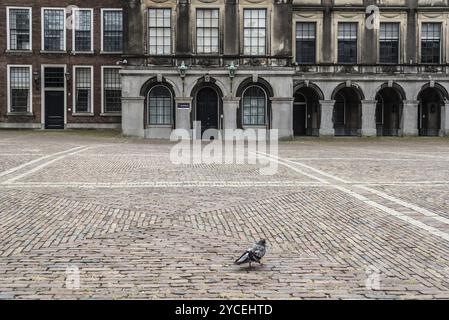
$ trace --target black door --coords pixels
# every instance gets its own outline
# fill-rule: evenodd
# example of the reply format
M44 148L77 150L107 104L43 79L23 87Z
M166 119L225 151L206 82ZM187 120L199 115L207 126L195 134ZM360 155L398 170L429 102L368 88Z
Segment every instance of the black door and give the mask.
M295 102L293 111L294 131L294 135L297 136L302 136L306 135L306 104L304 103L296 103Z
M45 91L45 129L64 129L64 91Z
M420 104L421 111L420 109L421 124L420 131L420 135L425 136L438 136L440 127L440 106L435 102L424 102Z
M199 91L197 95L196 108L196 120L201 122L201 133L208 129L218 129L218 98L217 94L214 89L210 88L204 88Z

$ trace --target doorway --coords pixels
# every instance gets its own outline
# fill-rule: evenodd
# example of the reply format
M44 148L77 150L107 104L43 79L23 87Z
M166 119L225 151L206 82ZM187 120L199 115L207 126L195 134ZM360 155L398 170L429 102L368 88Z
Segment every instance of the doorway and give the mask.
M44 115L45 129L64 129L65 121L65 67L55 67L44 67L44 84L43 88L44 92L43 94L44 100Z
M201 122L201 134L203 134L206 130L211 129L220 129L219 122L219 97L217 93L213 88L209 87L204 87L197 92L196 99L196 115L195 120Z

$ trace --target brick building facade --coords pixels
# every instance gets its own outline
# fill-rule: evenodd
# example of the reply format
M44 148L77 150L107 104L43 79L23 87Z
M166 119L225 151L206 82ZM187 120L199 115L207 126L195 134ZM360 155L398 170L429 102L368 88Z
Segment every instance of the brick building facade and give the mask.
M54 120L45 118L45 95L59 107L61 95L51 96L55 88L45 88L45 68L55 64L65 66L64 105L57 110L64 110L64 128L102 128L121 127L124 134L152 138L168 138L173 128L191 129L196 121L201 121L202 132L208 129L261 128L278 129L280 137L308 135L317 136L366 136L447 135L449 131L449 25L449 4L447 0L188 0L70 1L7 1L0 5L0 14L6 18L8 7L32 7L32 52L7 48L11 40L3 38L0 42L0 91L0 127L22 127L45 128ZM93 10L94 52L72 54L72 29L66 32L66 47L58 53L46 52L42 35L45 6L54 7L62 8L72 5ZM106 8L123 8L123 52L102 53L102 11ZM30 76L22 66L31 66L32 82L32 112L22 112L25 90L21 89L24 75ZM86 35L86 18L78 29L80 45L89 47ZM0 18L0 34L9 38L11 23ZM54 43L55 31L49 22L47 36L49 45ZM21 112L10 112L12 90L17 108ZM77 72L73 66L93 67L93 77L86 68ZM76 113L75 101L83 111ZM91 81L91 94L86 89ZM93 109L89 110L88 97Z

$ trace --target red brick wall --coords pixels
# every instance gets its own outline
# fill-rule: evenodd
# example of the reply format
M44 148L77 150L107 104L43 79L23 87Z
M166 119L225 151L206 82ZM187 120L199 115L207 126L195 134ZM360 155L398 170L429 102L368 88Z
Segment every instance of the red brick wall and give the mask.
M100 54L101 46L101 8L122 8L123 0L100 0L86 1L74 0L70 1L62 0L33 0L2 0L0 6L0 122L19 123L17 122L41 123L41 94L42 78L40 86L33 83L33 116L7 116L7 64L21 64L32 65L34 71L41 72L41 64L67 64L67 69L72 75L74 65L89 65L94 66L94 117L80 117L72 116L72 111L67 111L67 123L120 123L120 117L100 116L101 110L101 65L108 65L115 66L117 61L121 60L120 55ZM66 53L56 54L41 53L41 7L66 7L70 5L75 5L81 8L94 8L94 54L74 55L70 54L72 47L72 30L66 30ZM32 7L32 53L7 53L7 39L6 10L7 6ZM73 98L72 94L73 88L73 74L71 80L66 83L67 94L67 109L72 110Z

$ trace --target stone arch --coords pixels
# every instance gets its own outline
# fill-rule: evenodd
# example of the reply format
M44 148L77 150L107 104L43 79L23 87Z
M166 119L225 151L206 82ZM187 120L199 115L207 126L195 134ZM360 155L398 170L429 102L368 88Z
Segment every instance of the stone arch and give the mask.
M190 85L186 86L186 93L190 93L190 97L194 97L199 88L203 87L207 85L213 87L220 93L221 97L225 97L227 95L228 91L225 85L220 81L214 77L213 76L205 75L192 82Z
M253 78L250 77L243 80L238 87L236 94L237 97L242 97L243 92L248 86L253 85L260 85L266 92L269 97L273 97L274 95L273 89L269 82L262 78L258 77L257 81L255 82L254 83Z
M319 98L319 100L325 100L323 91L319 88L319 86L311 82L301 81L294 86L294 93L295 95L297 91L303 88L309 88L315 91L315 92Z
M402 86L395 82L390 86L388 83L384 83L377 88L371 100L375 100L380 91L386 88L392 88L399 94L402 99L403 100L407 100L406 92L405 91Z
M449 94L445 87L442 85L438 83L434 83L431 87L431 83L425 83L417 93L415 100L418 100L422 92L429 88L432 88L436 90L439 94L441 99L444 100L449 100Z
M331 96L331 100L335 100L336 96L336 95L341 89L348 88L348 87L353 89L357 94L360 101L365 100L365 96L363 91L361 87L358 84L351 82L349 86L348 85L348 83L342 83L337 86L333 91Z
M174 128L175 126L176 119L175 115L176 107L175 99L176 95L174 90L172 84L167 81L163 76L162 81L158 81L157 77L152 77L144 83L140 91L140 95L144 97L144 124L146 125L150 124L149 115L150 110L149 101L149 96L152 89L159 86L162 86L169 90L172 98L171 124Z

